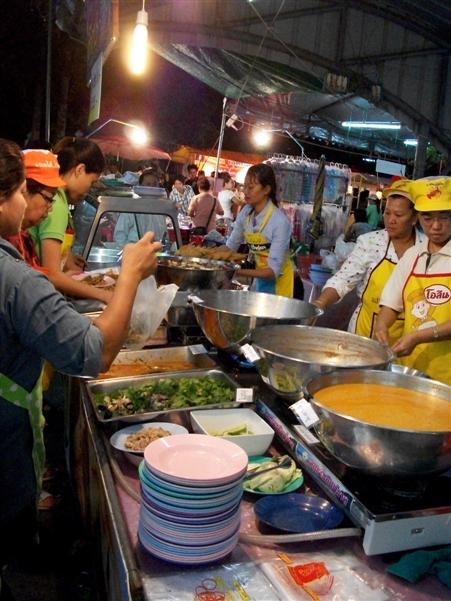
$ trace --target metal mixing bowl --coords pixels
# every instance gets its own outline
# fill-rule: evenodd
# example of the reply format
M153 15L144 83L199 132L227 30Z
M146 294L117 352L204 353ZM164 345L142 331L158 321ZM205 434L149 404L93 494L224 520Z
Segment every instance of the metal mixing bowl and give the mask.
M448 432L423 432L375 426L341 414L323 406L315 398L315 392L336 384L365 383L399 387L425 393L450 402L450 421L451 419L451 387L439 382L419 377L369 370L335 371L334 373L315 378L306 385L305 390L321 421L315 428L317 435L332 455L346 465L381 476L414 476L443 471L451 467L451 422Z
M319 374L328 373L337 369L365 368L385 369L395 356L389 348L374 340L343 331L319 327L274 325L256 329L252 337L253 345L261 359L255 364L264 382L280 396L292 400L300 398L306 381Z
M214 289L221 288L226 282L231 280L236 270L239 266L230 262L196 258L175 256L171 255L160 255L158 258L158 267L155 275L158 285L173 283L177 284L180 291L196 291L202 289Z
M210 291L199 291L197 295L201 301L193 299L193 305L196 318L206 337L218 348L229 350L237 350L240 345L248 341L256 327L268 324L281 323L290 324L310 323L322 314L322 310L311 304L298 300L276 295L249 291L230 290Z

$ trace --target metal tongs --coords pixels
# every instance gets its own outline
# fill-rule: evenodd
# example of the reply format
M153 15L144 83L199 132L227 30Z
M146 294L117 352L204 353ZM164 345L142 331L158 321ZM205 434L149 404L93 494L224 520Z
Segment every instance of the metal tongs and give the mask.
M291 466L292 459L287 455L282 458L277 458L269 459L268 463L269 462L276 462L280 459L282 459L277 465L263 470L259 470L258 466L247 471L244 477L244 482L252 478L256 475L260 476L261 475L272 471L281 468L285 468Z

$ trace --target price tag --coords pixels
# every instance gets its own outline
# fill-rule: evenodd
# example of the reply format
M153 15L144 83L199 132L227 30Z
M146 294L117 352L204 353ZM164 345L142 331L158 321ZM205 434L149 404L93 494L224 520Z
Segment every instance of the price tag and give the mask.
M319 444L320 442L305 426L298 424L294 424L293 428L296 432L303 440L309 444Z
M242 353L248 361L254 363L260 359L259 355L258 354L253 347L249 344L245 344L240 349Z
M318 422L319 418L316 413L312 407L305 399L301 399L289 407L306 428L310 428L310 427Z
M196 345L191 345L190 344L189 349L193 355L203 354L207 353L207 349L202 344L198 344Z
M237 388L236 391L236 402L241 403L252 403L253 401L253 389L251 388Z
M195 295L189 295L188 297L188 301L199 303L203 303L205 301L199 297Z

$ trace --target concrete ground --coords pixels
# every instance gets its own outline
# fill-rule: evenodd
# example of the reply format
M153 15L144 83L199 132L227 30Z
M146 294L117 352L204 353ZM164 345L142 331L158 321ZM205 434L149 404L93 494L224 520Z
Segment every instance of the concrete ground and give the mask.
M48 462L51 466L58 468L57 477L44 487L50 492L61 495L62 501L55 509L39 512L39 543L28 552L22 551L8 564L2 579L11 589L14 601L105 601L96 582L96 564L90 543L84 537L77 510L77 504L70 486L69 478L64 465L63 432L63 413L61 409L47 409L46 414L47 425L45 431Z

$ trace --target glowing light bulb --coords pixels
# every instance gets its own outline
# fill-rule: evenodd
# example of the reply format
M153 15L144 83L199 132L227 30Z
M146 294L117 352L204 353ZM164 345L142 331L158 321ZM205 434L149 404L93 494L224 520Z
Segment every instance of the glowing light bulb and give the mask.
M142 128L138 127L133 127L128 134L128 136L133 143L137 145L145 145L148 141L149 137L147 132Z
M254 143L259 146L264 146L268 145L271 140L271 133L265 130L256 130L253 135Z
M136 75L140 75L144 73L147 67L148 51L148 13L144 10L138 11L136 25L133 34L130 51L129 66L132 73Z

